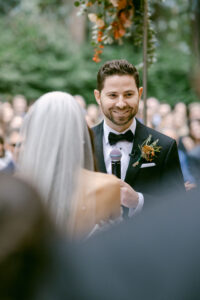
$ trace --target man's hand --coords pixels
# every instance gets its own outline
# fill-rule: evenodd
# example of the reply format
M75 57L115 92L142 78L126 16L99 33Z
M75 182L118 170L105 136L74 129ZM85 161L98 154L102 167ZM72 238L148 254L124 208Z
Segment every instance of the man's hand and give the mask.
M138 204L139 196L137 192L128 184L125 182L121 180L120 182L121 198L121 204L126 207L131 208L136 208Z
M192 183L191 184L188 180L186 183L185 181L185 185L186 191L188 191L196 187L196 184Z

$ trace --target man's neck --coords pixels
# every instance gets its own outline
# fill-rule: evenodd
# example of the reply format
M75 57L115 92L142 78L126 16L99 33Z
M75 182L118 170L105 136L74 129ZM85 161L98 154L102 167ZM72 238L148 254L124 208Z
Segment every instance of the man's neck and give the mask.
M130 128L130 127L132 124L134 120L134 118L127 123L128 124L122 125L117 125L112 122L106 118L104 118L104 121L107 125L108 126L115 131L119 132L119 133L123 132L129 128Z

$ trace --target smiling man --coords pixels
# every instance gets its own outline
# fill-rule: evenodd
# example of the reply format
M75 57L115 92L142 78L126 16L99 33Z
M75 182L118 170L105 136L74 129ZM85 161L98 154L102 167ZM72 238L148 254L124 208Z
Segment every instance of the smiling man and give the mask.
M121 204L125 207L129 209L128 214L131 216L142 209L143 205L147 206L162 195L176 191L184 192L185 190L178 155L176 141L140 123L135 117L136 116L143 89L139 84L139 75L137 69L126 60L113 60L105 63L100 69L97 76L97 88L94 92L95 97L104 115L104 121L93 128L95 143L95 154L99 171L107 173L111 173L111 164L110 153L114 148L120 150L122 155L121 162Z
M119 132L122 132L129 128L133 121L134 116L137 114L139 101L141 97L143 88L142 87L138 88L135 81L134 77L129 75L120 75L116 74L108 77L104 82L104 85L101 90L95 90L95 96L98 103L101 107L103 114L104 114L107 125Z

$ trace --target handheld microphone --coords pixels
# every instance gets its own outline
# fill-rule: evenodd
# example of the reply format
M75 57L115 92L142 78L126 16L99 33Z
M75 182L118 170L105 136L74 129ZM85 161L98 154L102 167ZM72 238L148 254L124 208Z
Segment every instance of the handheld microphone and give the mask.
M111 164L112 170L112 174L113 174L119 178L121 178L121 159L122 155L120 151L118 149L114 149L110 152Z

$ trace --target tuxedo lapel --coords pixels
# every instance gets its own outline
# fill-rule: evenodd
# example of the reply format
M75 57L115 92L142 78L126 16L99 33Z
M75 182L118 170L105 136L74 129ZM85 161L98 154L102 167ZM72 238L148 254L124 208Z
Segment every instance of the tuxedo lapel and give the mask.
M144 141L144 140L148 138L149 134L147 128L136 119L136 128L133 146L130 156L130 159L128 168L126 173L125 182L133 182L133 180L136 176L139 170L142 163L142 161L140 161L138 165L134 167L133 164L137 161L141 154L138 145L141 145Z
M92 128L94 133L95 149L95 154L97 161L98 171L105 173L107 173L105 164L104 160L103 147L103 123L102 121L99 125L93 128Z

